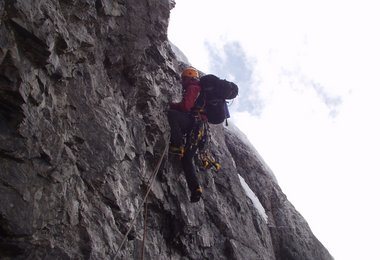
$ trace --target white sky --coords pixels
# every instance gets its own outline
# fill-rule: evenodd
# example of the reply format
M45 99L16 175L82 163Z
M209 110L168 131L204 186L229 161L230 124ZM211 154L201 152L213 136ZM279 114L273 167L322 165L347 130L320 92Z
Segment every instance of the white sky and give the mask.
M321 0L317 1L273 0L262 1L256 0L179 0L171 13L169 29L169 39L182 50L194 66L206 73L213 73L223 78L234 80L242 91L230 108L232 120L247 136L274 172L283 191L308 222L317 238L324 244L336 260L361 259L371 260L380 259L378 247L380 230L380 192L379 183L380 167L379 163L380 131L379 121L380 101L380 8L376 0Z

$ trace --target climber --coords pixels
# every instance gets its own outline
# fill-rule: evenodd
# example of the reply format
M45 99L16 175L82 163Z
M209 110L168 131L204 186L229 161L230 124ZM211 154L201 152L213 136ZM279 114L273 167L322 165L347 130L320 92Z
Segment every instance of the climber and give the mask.
M171 136L169 152L178 156L181 160L187 183L191 194L190 201L193 203L199 201L202 195L202 189L198 181L195 170L193 159L198 147L196 146L189 146L184 141L184 136L189 135L194 128L201 123L208 120L204 115L198 116L194 112L197 106L196 102L201 90L199 82L199 73L194 67L189 67L184 69L181 75L182 91L182 100L177 103L171 103L168 113L168 119L171 130Z

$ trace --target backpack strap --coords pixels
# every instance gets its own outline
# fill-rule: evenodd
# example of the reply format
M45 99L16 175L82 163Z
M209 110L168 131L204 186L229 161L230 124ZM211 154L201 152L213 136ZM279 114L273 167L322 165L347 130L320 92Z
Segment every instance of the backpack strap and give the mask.
M201 95L198 98L196 102L194 107L191 112L194 117L196 121L200 121L207 122L207 118L206 111L205 106L206 108L206 101L205 97L201 91Z

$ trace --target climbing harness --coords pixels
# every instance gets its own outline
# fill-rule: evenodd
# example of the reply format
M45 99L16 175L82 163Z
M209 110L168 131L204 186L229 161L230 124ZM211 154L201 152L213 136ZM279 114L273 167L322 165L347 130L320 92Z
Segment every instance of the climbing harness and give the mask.
M147 191L143 199L143 201L139 207L135 215L130 224L130 226L118 248L113 258L111 259L115 260L119 252L123 246L127 238L133 227L134 223L139 215L143 207L146 202L148 196L153 185L153 182L155 179L162 163L164 156L167 154L169 146L169 142L165 148L165 149L160 158L153 172L148 181L148 184Z
M195 116L195 121L194 126L192 130L187 137L187 140L185 148L186 151L198 148L194 158L197 166L205 170L212 168L217 172L221 169L221 164L217 162L211 154L208 149L209 143L209 139L210 131L209 126L207 122L201 119L201 109Z
M206 144L207 140L207 138L208 126L206 122L196 119L195 120L193 128L189 134L187 135L186 142L185 151L190 150L196 147L201 148Z

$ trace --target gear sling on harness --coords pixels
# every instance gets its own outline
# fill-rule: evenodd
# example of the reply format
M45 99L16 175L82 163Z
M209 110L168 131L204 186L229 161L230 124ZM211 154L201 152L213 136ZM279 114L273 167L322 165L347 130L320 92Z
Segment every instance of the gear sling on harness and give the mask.
M207 148L209 141L208 136L209 138L209 126L207 121L202 120L202 109L199 109L194 116L195 120L193 128L187 136L186 141L185 151L190 154L194 156L195 154L195 161L198 166L204 169L209 169L213 167L215 171L219 171L221 169L221 165L216 161L210 153Z

